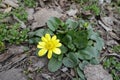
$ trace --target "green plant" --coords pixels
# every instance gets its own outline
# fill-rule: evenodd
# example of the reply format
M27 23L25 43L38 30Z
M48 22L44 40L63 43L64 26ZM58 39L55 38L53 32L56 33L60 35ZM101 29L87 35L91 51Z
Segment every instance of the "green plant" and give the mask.
M114 0L116 1L112 1L111 3L116 5L120 7L120 0Z
M36 6L36 2L35 1L37 0L24 0L25 7L26 6L31 7L35 7Z
M94 14L97 15L101 14L100 13L100 7L98 5L98 0L73 0L76 1L76 2L81 4L79 5L84 8L82 9L86 11L89 10Z
M4 43L0 41L0 52L4 50L5 48L5 44Z
M118 46L113 46L112 50L117 53L120 53L120 45L116 45Z
M100 10L99 6L95 3L96 4L92 4L88 6L87 6L83 9L88 10L89 10L93 12L95 15L99 15L100 14Z
M10 43L14 43L19 44L22 42L26 41L28 36L27 34L29 30L30 29L20 29L19 25L20 27L20 24L18 23L14 23L16 24L11 25L11 28L10 25L4 24L0 24L1 28L0 26L0 35L1 33L0 37L0 41L5 42L6 41ZM9 26L9 27L8 28L8 26Z
M47 23L48 29L40 29L34 32L30 32L30 36L32 35L31 39L32 37L33 39L36 35L36 38L42 37L47 33L51 34L52 35L56 35L58 39L59 39L62 44L61 49L61 54L59 55L53 54L53 55L48 64L48 68L51 72L55 72L56 71L63 65L69 68L73 68L76 73L76 77L74 79L86 80L84 76L83 70L85 65L90 64L88 63L95 64L99 64L99 52L101 51L104 44L102 39L99 37L98 33L94 32L94 31L89 23L82 20L76 21L69 19L65 22L64 22L57 18L53 17L49 19Z
M106 58L105 58L103 62L103 65L105 69L109 70L109 71L112 75L113 76L113 80L120 80L120 65L119 60L115 57L111 57L113 56Z
M10 13L13 15L14 15L19 19L24 22L28 21L27 20L28 15L25 9L23 8L25 7L19 7L15 9L12 9L14 10Z
M1 21L1 20L11 15L9 14L11 13L4 13L0 12L0 23Z
M82 5L90 1L88 0L73 0L81 4Z

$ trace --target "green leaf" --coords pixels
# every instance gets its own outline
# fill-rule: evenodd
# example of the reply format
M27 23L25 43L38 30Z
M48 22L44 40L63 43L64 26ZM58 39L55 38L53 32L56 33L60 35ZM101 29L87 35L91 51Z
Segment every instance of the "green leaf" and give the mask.
M95 46L98 51L101 51L104 45L104 42L102 38L98 37L97 36Z
M82 60L89 60L93 57L92 56L84 53L85 52L78 51L77 54L78 58Z
M101 51L104 45L104 42L102 38L100 38L99 34L95 32L94 32L92 28L89 28L88 33L88 35L89 33L88 38L95 41L94 48L95 46L97 50L100 51Z
M70 67L71 68L75 67L75 64L70 58L66 57L64 58L63 59L63 63L66 67Z
M44 33L45 29L39 29L35 31L35 35L41 37L45 34Z
M119 70L120 70L120 63L117 63L116 65L116 69Z
M71 53L68 53L67 57L71 59L77 66L78 62L78 56L73 52L69 52Z
M72 37L72 36L67 34L67 35L64 36L62 40L62 41L65 45L66 46L70 49L74 51L75 49L75 47L73 43L71 42L73 42Z
M62 54L66 53L68 51L68 47L67 49L62 43L62 46L60 48L62 52Z
M120 45L117 45L113 47L112 50L117 53L120 53Z
M55 28L54 22L53 24L52 21L48 20L47 23L47 25L49 28L50 29L53 31L57 30Z
M100 62L98 58L92 58L90 61L90 63L96 65L100 63Z
M95 49L97 48L95 48L91 46L91 48L89 45L88 47L82 50L79 50L77 55L78 55L79 58L83 60L89 60L93 58L93 57L97 57L98 59L99 56L98 51Z
M30 38L29 41L30 44L37 44L39 42L40 38L36 37L32 38Z
M79 76L81 79L81 80L85 80L85 77L83 71L82 72L78 66L77 68L77 72Z
M45 35L47 33L51 34L52 36L53 32L51 30L47 29L39 29L35 31L34 34L36 36L41 37Z
M62 61L63 57L63 54L61 54L58 56L58 60L61 61Z
M66 45L70 45L67 43L72 43L72 39L71 35L67 35L69 34L65 35L63 39L62 40Z
M47 21L47 25L49 28L50 29L53 31L57 30L59 27L60 26L64 26L64 24L60 19L55 17L52 17Z
M78 22L76 21L71 20L73 19L68 19L65 24L66 24L68 29L73 29L77 28L78 24Z
M74 78L71 80L83 80L80 78Z
M75 67L78 63L79 62L78 59L77 55L74 53L70 52L69 54L68 52L67 58L66 56L63 60L63 64L67 67L71 67L71 68Z
M89 62L84 60L82 63L79 63L79 66L81 70L83 70L85 66L89 64Z
M48 67L49 71L54 72L58 70L58 68L59 70L62 65L62 61L60 61L56 58L52 57L52 60L51 58L48 64Z
M78 49L82 49L86 47L87 47L88 43L88 37L87 39L88 35L88 34L86 30L81 30L83 31L78 30L80 31L76 31L73 33L71 33L75 35L73 37L72 35L73 41L73 42Z

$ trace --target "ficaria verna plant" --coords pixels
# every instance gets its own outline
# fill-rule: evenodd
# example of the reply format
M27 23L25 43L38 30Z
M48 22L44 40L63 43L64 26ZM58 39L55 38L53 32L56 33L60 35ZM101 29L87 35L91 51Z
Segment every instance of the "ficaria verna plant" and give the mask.
M59 19L55 17L51 17L47 22L48 29L40 29L34 32L30 32L30 37L31 39L29 40L31 43L38 42L37 48L39 49L38 54L38 56L42 56L46 54L46 52L49 59L48 68L51 72L54 72L61 68L61 66L70 68L74 69L76 75L77 76L71 79L73 80L86 80L86 79L83 72L84 67L88 64L99 64L99 54L102 49L102 48L104 45L102 37L101 39L98 33L94 31L90 24L89 23L84 21L81 19L77 21L76 21L69 19L64 22ZM40 42L39 39L41 36L41 40Z
M60 54L61 52L61 50L57 47L61 47L62 44L59 42L59 38L58 40L57 37L55 35L51 38L50 34L46 34L44 38L43 36L41 39L43 41L39 42L39 45L38 43L37 48L42 48L38 53L39 57L40 56L46 55L45 54L48 50L48 58L50 59L52 56L53 51L55 54Z

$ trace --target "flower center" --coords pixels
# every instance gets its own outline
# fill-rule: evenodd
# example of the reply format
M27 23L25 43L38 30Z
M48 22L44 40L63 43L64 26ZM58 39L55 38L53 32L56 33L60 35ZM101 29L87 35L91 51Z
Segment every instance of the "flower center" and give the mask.
M47 50L48 49L50 50L54 48L54 42L52 41L48 41L45 46Z

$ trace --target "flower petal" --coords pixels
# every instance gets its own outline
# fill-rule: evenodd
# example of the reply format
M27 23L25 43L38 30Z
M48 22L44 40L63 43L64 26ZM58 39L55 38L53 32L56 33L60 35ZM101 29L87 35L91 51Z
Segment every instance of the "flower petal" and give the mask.
M37 48L45 48L43 46L39 45L37 45Z
M63 44L59 43L55 46L57 47L61 47L62 45Z
M51 38L50 34L46 34L45 36L46 40L50 40Z
M48 55L48 58L49 60L52 56L52 51L50 50L49 49L48 53L47 57Z
M58 39L57 38L56 43L59 43L61 41Z
M42 49L38 52L38 56L42 56L46 54L47 50L47 49L44 48Z
M56 54L61 54L61 50L59 48L55 48L54 50L53 48L53 52Z
M45 42L39 42L37 46L37 48L44 48L45 46Z
M44 37L41 38L43 42L47 42L47 39Z
M52 40L56 40L57 38L55 34L52 38Z

